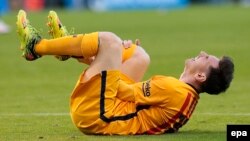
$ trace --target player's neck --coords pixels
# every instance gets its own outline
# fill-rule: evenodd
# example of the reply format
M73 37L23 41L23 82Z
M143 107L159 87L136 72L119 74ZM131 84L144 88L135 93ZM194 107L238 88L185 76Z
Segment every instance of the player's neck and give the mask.
M191 76L184 73L183 72L179 79L181 81L187 84L193 88L198 94L201 93L200 89L199 88L199 84L196 83L195 79L194 79L191 77L189 77Z

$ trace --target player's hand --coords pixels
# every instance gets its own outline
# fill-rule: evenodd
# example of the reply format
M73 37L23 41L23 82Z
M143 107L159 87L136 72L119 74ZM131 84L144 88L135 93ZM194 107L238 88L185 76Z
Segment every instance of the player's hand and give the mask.
M130 46L134 43L130 40L124 40L122 43L123 47L126 49L130 47L132 47ZM139 45L140 47L141 43L139 39L137 39L136 38L135 43L138 47Z
M129 48L132 44L133 42L130 40L124 40L122 43L122 44L125 49Z

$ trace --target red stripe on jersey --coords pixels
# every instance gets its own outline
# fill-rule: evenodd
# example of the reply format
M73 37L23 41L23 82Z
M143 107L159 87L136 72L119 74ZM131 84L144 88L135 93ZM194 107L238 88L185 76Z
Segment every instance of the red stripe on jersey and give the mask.
M186 98L184 103L181 108L179 112L169 120L170 122L170 123L174 123L184 111L190 102L191 96L190 92L189 94L188 92L187 98ZM149 130L145 132L148 134L154 134L158 133L162 131L161 129L164 129L166 131L171 128L169 123L164 123L164 124L161 125L157 127L149 129Z
M156 130L158 129L156 128L152 128L147 131L146 132L147 134L152 135L158 133L156 132L161 132Z
M179 112L169 120L171 123L175 122L184 111L187 107L189 103L191 98L191 94L189 92L187 96L187 97Z
M169 129L170 128L170 124L166 123L163 124L157 127L149 129L149 130L145 132L148 134L155 134L161 132L162 130L166 130L165 131Z
M187 113L187 116L189 119L192 114L198 102L196 98L193 98L192 102L190 106L190 108Z
M159 127L155 127L157 128L152 128L147 131L148 134L155 134L161 132L163 130Z

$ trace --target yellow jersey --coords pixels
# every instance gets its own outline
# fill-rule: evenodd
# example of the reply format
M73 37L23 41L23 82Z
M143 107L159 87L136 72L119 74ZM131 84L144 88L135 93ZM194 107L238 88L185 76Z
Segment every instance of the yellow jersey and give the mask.
M86 82L82 83L81 80L84 76L84 72L81 76L71 96L71 116L74 123L83 133L90 134L116 134L120 135L137 134L161 134L171 132L175 132L188 121L194 110L198 101L199 97L198 93L189 85L175 78L166 76L154 76L147 81L135 83L119 71L103 71L102 73L98 74Z

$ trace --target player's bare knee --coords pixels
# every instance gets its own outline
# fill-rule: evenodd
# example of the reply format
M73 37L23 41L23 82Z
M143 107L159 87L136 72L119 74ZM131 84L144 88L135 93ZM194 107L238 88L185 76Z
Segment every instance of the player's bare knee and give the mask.
M99 46L102 47L106 48L107 49L118 50L116 51L121 52L122 50L121 45L122 47L122 42L120 38L118 36L111 32L100 32L99 35Z
M138 46L138 48L134 55L135 58L144 65L147 65L147 67L150 63L150 57L147 53L142 47Z

